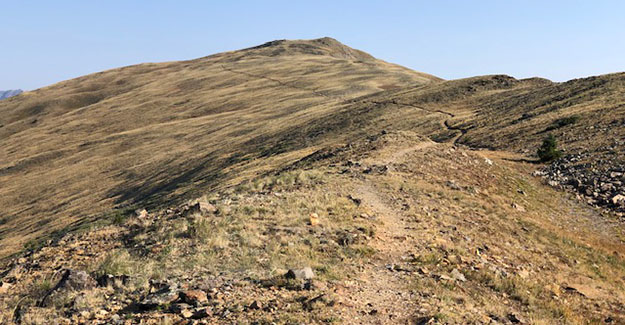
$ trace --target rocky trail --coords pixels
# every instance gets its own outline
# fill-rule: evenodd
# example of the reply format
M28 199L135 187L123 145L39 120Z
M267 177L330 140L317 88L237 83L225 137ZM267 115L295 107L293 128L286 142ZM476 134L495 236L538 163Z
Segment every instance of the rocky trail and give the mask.
M345 289L346 305L355 307L346 319L352 319L354 323L367 324L385 324L412 323L416 297L407 288L407 273L398 266L409 257L409 252L406 248L414 245L413 236L407 229L407 225L395 209L389 207L372 185L365 183L355 189L356 197L362 200L364 208L377 218L380 225L371 244L377 251L376 257L364 265ZM359 313L352 312L360 309Z

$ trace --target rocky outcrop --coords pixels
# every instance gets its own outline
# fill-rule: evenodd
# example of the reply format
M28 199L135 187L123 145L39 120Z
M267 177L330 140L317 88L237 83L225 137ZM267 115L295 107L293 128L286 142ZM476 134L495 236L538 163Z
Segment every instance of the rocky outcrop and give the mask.
M542 176L552 186L577 192L579 196L591 205L606 208L616 212L621 217L625 216L625 161L609 161L593 159L588 159L590 154L572 154L559 159L543 169L543 170L535 172L537 176Z
M4 90L6 91L0 90L0 100L14 96L21 94L23 91L19 89L15 90Z

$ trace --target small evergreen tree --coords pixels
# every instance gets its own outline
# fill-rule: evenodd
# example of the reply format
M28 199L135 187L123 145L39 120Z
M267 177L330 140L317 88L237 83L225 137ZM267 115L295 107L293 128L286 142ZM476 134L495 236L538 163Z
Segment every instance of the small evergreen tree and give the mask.
M562 156L562 152L557 149L557 141L554 135L549 134L544 140L540 148L538 149L537 154L541 162L548 162L559 158Z

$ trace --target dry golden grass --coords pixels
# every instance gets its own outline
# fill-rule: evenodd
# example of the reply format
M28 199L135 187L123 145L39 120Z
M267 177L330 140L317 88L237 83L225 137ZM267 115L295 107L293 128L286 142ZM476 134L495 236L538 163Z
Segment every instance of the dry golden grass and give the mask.
M205 193L200 199L215 205L216 213L180 215L172 210L152 211L147 219L132 217L120 223L76 236L57 246L45 248L35 256L41 270L27 272L13 290L17 297L28 297L20 303L33 316L54 314L48 319L63 318L67 308L62 306L39 309L34 306L47 281L52 284L54 270L67 267L88 269L91 274L131 275L132 281L125 289L106 293L118 301L137 301L150 280L168 280L183 283L203 283L204 279L225 278L239 283L224 302L234 313L227 320L214 316L213 321L258 320L307 323L361 320L366 323L394 323L408 319L430 318L443 323L481 323L496 319L503 321L512 313L532 324L581 324L612 319L621 321L625 267L620 225L608 223L595 211L546 186L530 176L533 165L505 160L502 152L471 151L446 144L436 144L412 132L386 132L323 152L324 159L314 155L279 173L257 177L235 188ZM310 265L328 290L313 293L299 292L298 285L281 279L287 268ZM309 311L296 302L298 295L315 296L324 293L335 303ZM274 314L266 312L252 313L243 309L255 300L266 302L274 299L288 306ZM123 315L153 321L168 316L175 322L180 316L163 309ZM123 304L85 299L91 313L105 307L122 314ZM57 257L75 253L74 247L81 247L86 253L64 260ZM464 282L448 278L455 268L467 278ZM319 214L320 226L309 225L309 213ZM6 298L2 310L12 309L18 302ZM524 206L525 213L513 208L512 203ZM345 234L363 235L347 240ZM493 160L493 166L486 163L485 156ZM85 294L96 295L102 288ZM380 312L368 313L372 307Z
M306 155L325 138L335 141L349 137L350 119L344 108L349 99L383 90L388 85L419 85L440 80L434 77L381 61L351 49L331 39L311 41L290 41L259 48L225 53L189 61L138 65L103 72L63 82L0 102L0 211L3 222L0 226L0 257L18 251L25 242L114 207L137 203L151 207L187 197L191 192L210 187L223 187ZM335 128L325 129L322 120L328 120Z
M532 323L589 323L623 315L625 265L622 226L529 176L536 166L525 162L547 131L556 133L567 151L587 150L602 158L623 159L623 73L559 83L538 79L518 80L502 75L446 81L384 62L327 38L310 41L282 41L190 61L140 65L108 71L57 84L0 102L0 257L19 251L24 244L57 231L82 228L82 233L28 255L42 270L28 270L14 288L15 296L0 299L0 309L7 312L19 305L31 307L30 323L63 316L63 306L38 309L37 302L55 280L54 270L66 267L88 270L91 274L133 275L129 289L145 290L149 279L188 279L189 274L249 281L237 294L295 302L293 291L283 298L252 285L282 274L290 267L312 266L320 280L330 284L340 307L309 314L299 303L280 316L279 322L325 322L356 319L375 323L383 317L361 307L363 301L414 320L423 317L441 322L474 323L505 320L513 311ZM182 215L166 210L196 197L216 205L215 215ZM452 143L493 148L501 151L474 151L459 148ZM147 206L151 218L135 218L133 210ZM106 305L91 294L83 302L93 307ZM447 279L455 268L461 271L467 281ZM320 226L309 225L311 212L319 216ZM157 313L143 316L170 321L169 316ZM242 301L229 301L237 308L242 308Z
M414 131L438 141L453 140L474 146L513 150L532 155L549 128L568 152L589 151L605 160L615 158L623 160L623 106L623 73L557 83L541 79L518 80L505 76L489 76L442 82L438 78L381 61L328 38L309 41L279 41L244 50L224 53L189 61L138 65L103 72L63 82L0 102L0 239L3 255L18 251L26 241L86 220L113 207L122 207L134 204L150 207L162 206L194 195L207 188L224 188L285 165L326 146L339 144L385 129ZM578 117L576 123L561 125L558 121L571 116Z

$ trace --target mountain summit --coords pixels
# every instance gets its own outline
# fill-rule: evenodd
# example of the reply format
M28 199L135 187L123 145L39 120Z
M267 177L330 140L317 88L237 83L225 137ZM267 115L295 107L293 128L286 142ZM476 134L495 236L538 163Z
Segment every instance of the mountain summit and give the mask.
M277 40L269 42L247 49L248 51L252 51L256 54L271 56L284 55L321 55L330 56L342 59L355 60L374 60L375 58L369 54L362 51L351 48L330 37L308 40Z

